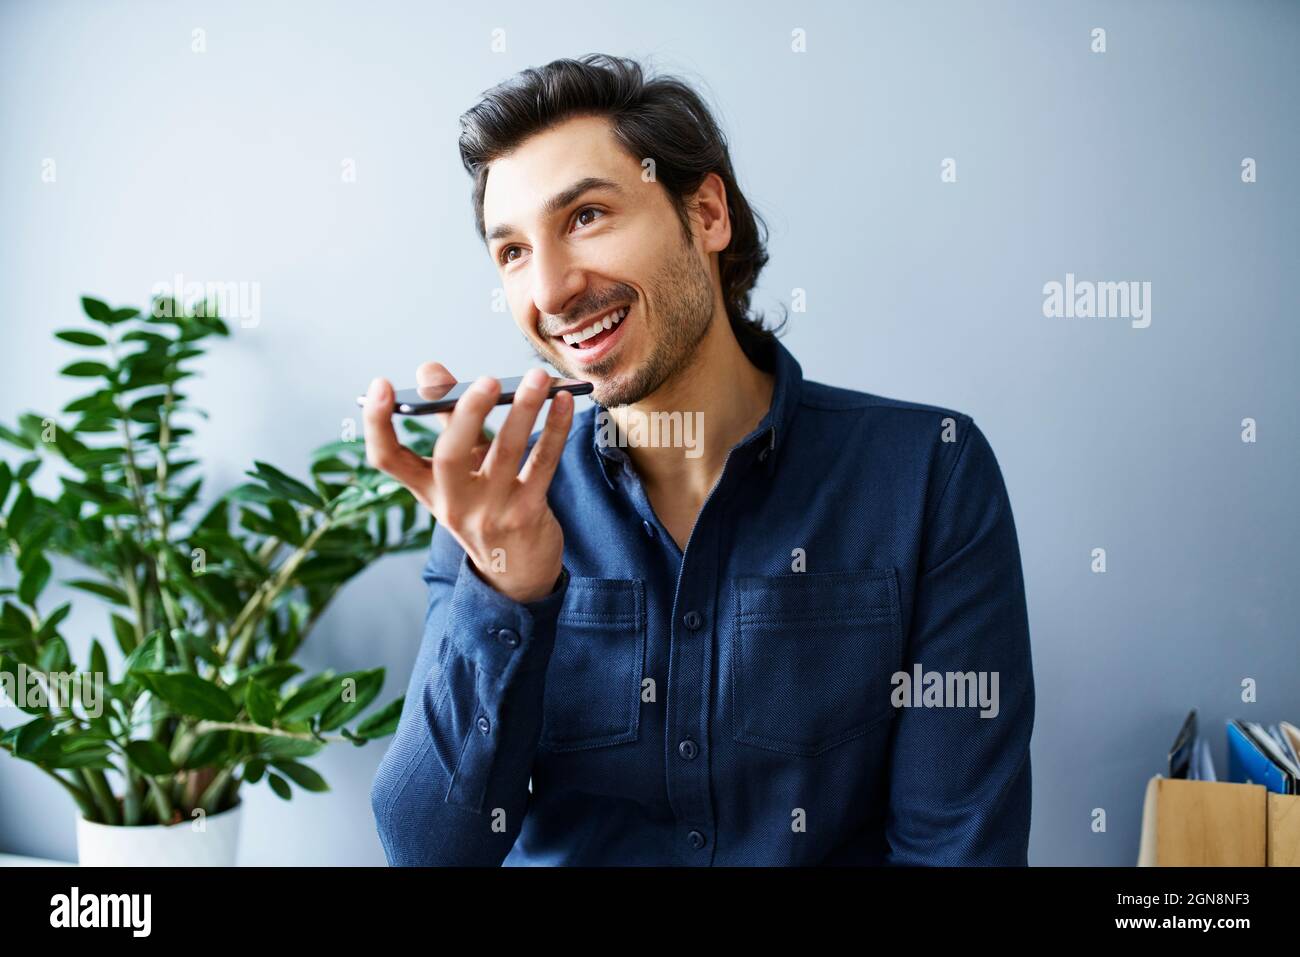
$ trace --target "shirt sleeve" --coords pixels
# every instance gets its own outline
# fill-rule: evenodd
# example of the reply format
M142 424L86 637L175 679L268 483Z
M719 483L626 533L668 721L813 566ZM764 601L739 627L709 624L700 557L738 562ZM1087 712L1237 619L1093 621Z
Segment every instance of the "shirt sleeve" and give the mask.
M371 805L389 865L499 865L511 850L529 804L528 784L541 727L545 673L553 647L557 618L568 586L569 572L565 567L551 594L531 603L514 602L484 581L450 533L436 525L423 577L428 586L428 601L422 641L396 732L371 785Z
M1036 708L1022 567L1010 502L996 458L984 435L968 417L962 417L958 452L928 519L903 667L912 676L918 663L924 673L972 673L984 692L978 705L962 707L900 707L892 729L886 863L909 865L1026 865L1031 806L1030 738Z

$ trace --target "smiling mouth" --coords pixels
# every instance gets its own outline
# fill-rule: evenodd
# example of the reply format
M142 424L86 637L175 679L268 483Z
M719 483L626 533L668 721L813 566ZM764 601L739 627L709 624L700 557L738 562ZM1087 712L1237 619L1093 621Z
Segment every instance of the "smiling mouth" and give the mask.
M575 332L560 337L567 347L576 351L586 351L596 348L612 335L628 314L631 306L622 306L605 314L587 326Z

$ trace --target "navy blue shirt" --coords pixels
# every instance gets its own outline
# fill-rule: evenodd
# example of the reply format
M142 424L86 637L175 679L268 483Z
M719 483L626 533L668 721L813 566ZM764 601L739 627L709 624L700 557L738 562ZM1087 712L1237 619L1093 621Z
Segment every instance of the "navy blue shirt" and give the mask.
M993 451L969 415L810 382L784 344L773 342L752 359L776 376L771 407L759 426L733 448L682 552L657 518L625 449L602 441L597 406L577 415L548 496L565 536L562 574L553 594L533 603L515 603L484 583L447 530L436 527L423 576L429 596L423 637L399 725L371 787L372 810L391 865L611 865L1026 864L1031 802L1030 741L1035 704L1022 570L1010 503Z

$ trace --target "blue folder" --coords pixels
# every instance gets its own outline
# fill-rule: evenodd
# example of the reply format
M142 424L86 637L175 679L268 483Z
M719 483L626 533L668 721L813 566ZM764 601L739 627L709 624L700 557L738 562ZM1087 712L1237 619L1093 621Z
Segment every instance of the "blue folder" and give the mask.
M1261 784L1269 791L1285 794L1296 794L1297 778L1275 762L1242 722L1232 719L1227 726L1228 780L1233 782Z

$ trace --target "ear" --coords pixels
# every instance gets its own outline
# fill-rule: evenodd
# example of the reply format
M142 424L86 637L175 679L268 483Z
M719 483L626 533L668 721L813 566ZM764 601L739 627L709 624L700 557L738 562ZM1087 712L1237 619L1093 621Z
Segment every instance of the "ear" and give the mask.
M692 217L706 253L719 252L727 248L731 240L731 227L725 185L719 174L710 172L690 200L694 211Z

